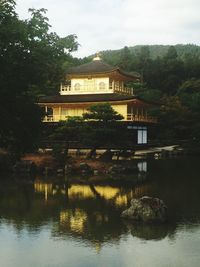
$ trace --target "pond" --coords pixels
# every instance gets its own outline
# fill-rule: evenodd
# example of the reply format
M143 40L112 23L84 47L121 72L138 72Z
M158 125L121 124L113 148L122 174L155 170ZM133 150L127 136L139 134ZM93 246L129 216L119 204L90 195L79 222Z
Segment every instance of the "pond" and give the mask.
M109 267L130 267L134 266L163 267L168 266L182 267L186 266L195 267L200 265L200 175L199 158L182 158L181 159L153 160L144 163L147 179L145 183L137 186L106 185L69 184L67 177L50 179L46 177L37 177L32 180L28 177L15 177L9 178L2 176L0 180L0 266L5 267L94 267L98 266ZM159 197L167 204L169 218L167 223L162 225L148 225L128 223L120 219L120 213L129 205L131 198L145 195Z

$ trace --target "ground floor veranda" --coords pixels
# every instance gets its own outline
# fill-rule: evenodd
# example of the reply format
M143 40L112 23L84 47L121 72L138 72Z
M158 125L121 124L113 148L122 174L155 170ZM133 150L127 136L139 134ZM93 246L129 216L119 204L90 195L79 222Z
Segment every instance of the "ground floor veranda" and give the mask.
M70 117L79 116L81 117L84 113L88 112L88 108L92 105L97 103L93 102L93 103L52 103L39 104L44 109L45 113L43 120L44 123L53 122L65 121ZM131 103L110 103L113 109L117 112L123 116L123 121L143 122L146 123L156 123L157 119L154 117L149 115L149 111L148 106L144 105L140 103L133 103L129 102Z

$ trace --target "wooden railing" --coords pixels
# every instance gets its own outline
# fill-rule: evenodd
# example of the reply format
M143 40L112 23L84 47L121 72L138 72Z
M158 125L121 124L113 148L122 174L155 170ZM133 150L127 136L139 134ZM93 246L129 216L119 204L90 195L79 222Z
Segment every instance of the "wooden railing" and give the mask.
M61 84L60 90L60 94L63 95L67 95L82 94L82 93L86 94L105 93L112 93L111 88L110 88L107 86L106 85L104 89L98 87L98 86L94 84L95 85L79 85L81 86L77 89L76 89L70 85L65 85Z
M127 118L126 116L125 121L142 122L153 123L157 123L157 118L150 116L145 116L133 114L127 114ZM61 120L67 120L68 116L53 115L49 115L44 117L43 122L59 122Z
M49 116L45 116L43 119L43 122L53 122L54 121L54 117L51 115L47 115Z
M94 93L92 94L99 93L116 93L128 95L134 95L133 88L130 88L126 87L116 84L110 84L110 86L105 86L105 88L104 89L100 88L96 85L92 86L84 85L80 85L80 86L79 90L75 90L74 88L69 85L67 85L61 84L60 90L60 94L63 95L79 94L82 93L89 94Z
M156 117L148 116L139 115L133 114L127 114L127 116L126 120L128 121L143 122L153 123L157 123L157 119Z
M134 95L134 90L135 89L122 86L118 86L117 84L112 85L110 88L114 91L112 92L122 94L129 95Z
M45 116L43 119L43 122L57 122L61 120L64 120L66 118L63 118L59 115L53 115L55 116L51 115L47 115L49 116Z

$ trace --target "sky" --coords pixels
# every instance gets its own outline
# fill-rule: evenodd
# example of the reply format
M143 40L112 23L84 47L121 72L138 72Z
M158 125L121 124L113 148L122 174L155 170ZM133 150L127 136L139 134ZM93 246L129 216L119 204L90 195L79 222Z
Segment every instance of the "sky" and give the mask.
M103 50L118 49L128 46L155 44L168 44L172 45L177 44L200 44L200 0L16 0L17 4L17 11L20 18L24 19L29 17L28 8L45 8L48 10L47 15L50 25L52 25L52 30L62 37L72 34L76 34L80 45L79 50L72 55L79 57L84 57Z

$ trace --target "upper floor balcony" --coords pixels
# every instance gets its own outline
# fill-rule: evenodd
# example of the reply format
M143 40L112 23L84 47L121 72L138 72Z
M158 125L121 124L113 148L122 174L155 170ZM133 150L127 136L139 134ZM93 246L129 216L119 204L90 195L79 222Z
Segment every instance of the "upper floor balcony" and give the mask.
M97 94L116 93L128 95L134 95L134 91L133 88L130 88L126 87L122 84L114 83L109 84L111 85L107 85L102 83L100 86L96 84L90 85L86 85L76 84L73 86L69 85L61 84L60 89L60 95L65 95L92 94Z

